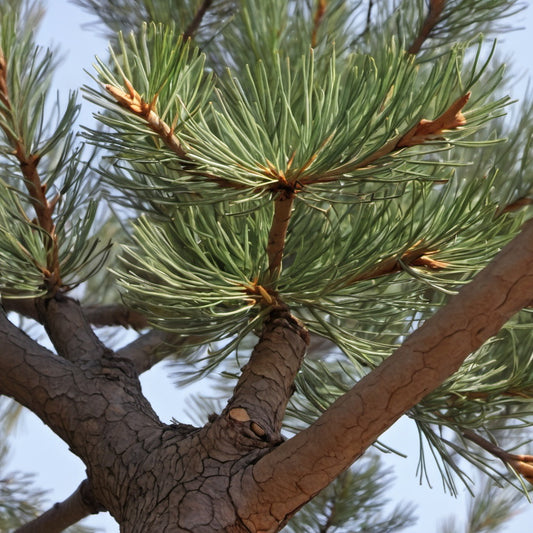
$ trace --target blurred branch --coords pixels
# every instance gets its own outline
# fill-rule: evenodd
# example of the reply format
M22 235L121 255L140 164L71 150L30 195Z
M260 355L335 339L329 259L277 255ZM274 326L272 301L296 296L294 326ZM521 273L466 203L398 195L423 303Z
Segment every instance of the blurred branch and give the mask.
M196 12L194 17L187 27L184 32L183 37L184 42L188 39L194 37L203 19L213 0L203 0L201 4Z
M430 0L428 13L424 21L416 38L408 49L408 53L416 55L420 50L425 41L427 40L431 32L438 22L446 3L446 0Z
M96 327L117 326L139 330L148 327L148 321L144 315L121 304L111 304L107 305L90 305L83 308L83 313L87 321ZM6 312L14 312L31 319L41 322L36 306L36 299L14 299L10 298L2 300L2 305Z

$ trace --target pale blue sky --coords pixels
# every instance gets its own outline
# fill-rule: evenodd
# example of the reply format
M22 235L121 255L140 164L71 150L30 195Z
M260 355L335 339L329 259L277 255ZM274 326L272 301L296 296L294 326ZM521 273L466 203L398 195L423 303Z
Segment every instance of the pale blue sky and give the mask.
M12 469L36 473L39 486L50 491L51 502L64 499L77 487L84 477L84 468L80 460L71 454L65 445L33 415L28 415L24 419L13 442L10 465ZM443 493L438 472L432 476L434 489L419 485L416 470L418 455L418 441L414 430L405 419L387 432L381 440L410 455L408 459L393 459L398 482L388 495L394 500L412 501L418 505L419 524L405 531L409 533L428 533L436 531L436 524L454 512L463 517L466 506L466 491L462 491L457 501ZM89 19L82 11L65 0L48 0L49 10L38 36L41 44L47 45L51 42L60 45L66 56L55 78L55 86L64 95L90 81L84 69L90 70L95 56L106 57L106 42L80 27ZM142 377L144 390L163 421L169 421L172 416L186 422L186 415L182 414L183 397L178 394L163 370L157 368ZM533 32L533 6L518 18L526 30L508 35L501 39L505 54L513 59L516 72L532 72ZM533 508L530 504L504 531L518 533L529 531L533 520ZM85 523L101 527L104 533L118 533L118 526L107 514L102 513L88 519ZM85 102L81 121L88 124L91 120L90 106ZM514 97L520 97L527 86L524 78L515 88Z

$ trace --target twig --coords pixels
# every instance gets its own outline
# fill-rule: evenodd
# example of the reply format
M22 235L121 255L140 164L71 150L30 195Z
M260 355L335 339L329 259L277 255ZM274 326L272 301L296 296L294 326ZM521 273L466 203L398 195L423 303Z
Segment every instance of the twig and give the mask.
M36 214L38 226L47 234L43 238L47 252L47 263L43 273L50 292L54 293L61 284L59 261L59 250L53 217L54 209L57 202L57 197L49 202L46 196L46 185L42 184L37 168L40 158L38 153L28 154L25 144L23 139L14 135L8 128L3 128L7 137L13 145L13 153L19 164L24 179L24 183L29 196L31 204ZM7 117L12 117L12 107L9 95L7 79L7 63L2 50L0 48L0 101L5 109L2 113Z
M416 55L420 50L422 46L429 36L432 31L439 21L441 15L446 3L446 0L430 0L428 13L424 21L416 38L408 49L408 53Z
M156 104L157 96L150 102L146 102L135 89L129 80L124 77L124 83L128 92L124 91L123 89L106 83L104 87L115 99L119 104L135 115L144 119L152 131L157 134L168 148L177 155L183 165L184 169L191 174L207 178L215 182L220 186L237 189L247 188L243 185L206 172L198 171L194 168L196 164L189 156L174 132L174 127L167 124L156 112Z
M318 32L320 26L323 20L326 11L327 5L327 0L318 0L317 7L313 19L313 27L311 35L311 47L315 48L317 44Z
M512 454L506 451L469 429L465 429L463 432L463 436L467 439L472 441L492 455L500 459L503 463L508 465L525 478L529 483L533 484L533 455L522 455Z
M379 263L373 268L355 276L348 281L348 284L369 280L403 271L402 265L406 265L415 267L419 267L434 271L446 268L448 264L444 262L436 260L430 256L437 254L438 250L428 250L422 247L418 247L420 243L418 243L399 256L395 256L385 259Z
M447 131L454 130L464 126L467 122L462 110L470 98L470 93L466 93L455 100L446 111L434 119L421 119L418 123L405 133L391 139L370 155L357 163L350 161L328 172L317 175L310 174L301 177L299 181L303 185L335 181L346 173L365 168L381 158L403 149L422 144L434 140L444 140L443 134Z
M212 3L212 0L203 0L202 4L201 4L196 12L194 17L187 27L183 35L183 42L186 42L188 39L193 37L197 31L207 11Z

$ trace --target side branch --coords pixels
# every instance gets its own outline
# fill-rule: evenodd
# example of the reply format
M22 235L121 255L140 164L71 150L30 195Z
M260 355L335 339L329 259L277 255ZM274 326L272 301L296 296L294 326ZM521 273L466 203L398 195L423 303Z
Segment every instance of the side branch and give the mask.
M436 26L439 21L447 0L430 0L428 13L424 21L416 38L408 49L408 53L415 55L419 52L422 46L429 36L434 27Z
M183 36L183 40L185 43L187 39L194 37L199 28L204 17L207 11L212 3L212 0L203 0L202 4L201 4L196 12L194 17L185 30Z
M78 302L58 293L54 298L36 301L39 315L46 330L59 355L73 361L78 360L93 360L100 359L108 350L98 338L87 321Z
M106 510L96 502L90 488L88 480L84 480L71 496L62 502L57 503L51 508L40 516L23 526L17 529L14 533L60 533L84 518L88 516Z
M145 316L140 313L129 308L122 304L111 304L107 305L89 305L82 308L83 313L87 321L95 327L118 326L140 330L148 327L149 325ZM25 299L8 298L1 301L6 312L14 312L38 322L43 321L37 309L37 300L25 298Z
M521 233L504 248L491 263L430 319L407 339L385 362L362 379L349 391L332 404L314 424L272 451L249 469L236 489L249 495L241 513L252 529L260 520L262 531L276 531L275 525L289 518L297 509L316 494L352 463L388 428L409 409L456 371L468 356L499 330L511 316L529 304L533 298L533 220L524 225ZM272 515L272 523L265 518Z
M269 268L270 278L274 281L280 272L287 232L291 216L295 193L292 191L282 191L278 192L274 202L275 206L273 219L269 234L267 249L267 254L269 261Z
M301 322L290 315L288 308L273 310L265 322L259 343L255 346L249 361L242 370L241 376L224 412L235 421L250 424L250 428L255 435L266 442L276 443L281 441L281 426L287 404L294 390L294 380L303 360L309 340L307 331Z

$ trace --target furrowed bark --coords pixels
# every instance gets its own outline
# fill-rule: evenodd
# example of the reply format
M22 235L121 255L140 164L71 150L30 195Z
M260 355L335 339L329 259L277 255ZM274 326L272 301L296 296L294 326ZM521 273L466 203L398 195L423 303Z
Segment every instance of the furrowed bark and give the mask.
M74 368L70 362L59 358L30 338L8 320L4 312L0 310L0 338L2 342L2 354L0 358L0 394L11 397L31 410L46 423L51 422L48 417L50 408L57 407L49 391L54 390L54 395L58 395L72 387L74 382L73 372ZM57 405L59 411L61 406Z
M301 323L291 316L287 309L274 310L265 322L260 340L254 349L249 361L242 370L241 376L234 390L233 396L229 401L224 413L234 420L249 424L253 433L266 442L277 443L281 441L281 426L287 404L294 390L294 380L303 360L309 340L307 331Z
M505 247L490 264L430 319L407 339L403 345L381 365L356 384L350 391L341 397L311 426L275 449L252 466L232 488L232 494L239 503L241 516L248 527L254 531L275 532L299 508L347 468L388 428L401 416L458 369L466 357L497 332L511 316L529 304L533 295L533 221L529 221L518 236Z

